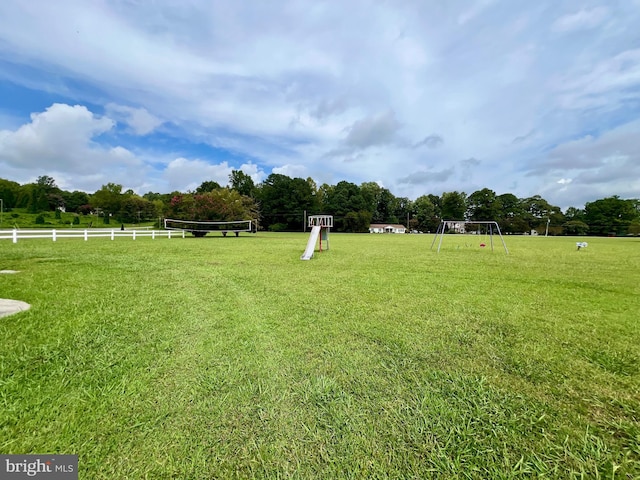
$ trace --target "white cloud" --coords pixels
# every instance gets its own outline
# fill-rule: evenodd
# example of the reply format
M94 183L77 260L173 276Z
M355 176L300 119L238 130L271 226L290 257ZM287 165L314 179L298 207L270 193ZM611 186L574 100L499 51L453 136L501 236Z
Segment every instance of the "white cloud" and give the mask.
M365 148L376 145L392 143L396 138L396 133L400 127L393 111L387 111L361 119L355 122L349 127L345 142L348 147Z
M590 9L582 9L574 13L564 15L556 20L552 26L552 30L559 32L569 32L578 30L591 29L599 26L605 21L608 15L608 9L604 7L597 7Z
M136 108L110 103L105 106L107 114L112 118L120 122L127 124L133 131L137 135L146 135L150 133L163 123L162 120L151 114L144 108Z
M54 166L70 185L124 179L159 191L193 187L210 178L225 184L230 168L247 168L257 184L270 171L314 178L318 184L345 180L357 183L382 178L395 195L413 197L442 190L470 191L482 186L524 197L546 192L561 201L575 203L600 191L613 194L631 191L614 178L587 193L576 186L593 180L593 171L605 178L600 159L616 154L631 155L630 139L640 136L640 124L629 125L626 136L615 130L636 116L640 78L640 53L633 49L640 12L631 2L618 2L615 9L597 0L587 6L577 0L520 3L491 1L447 2L354 0L350 2L283 0L277 9L268 3L227 0L212 2L59 2L6 0L0 3L0 63L0 88L8 83L107 111L107 117L96 116L86 107L56 107L39 114L55 123L44 126L34 121L18 126L2 119L15 118L15 112L1 106L0 162L5 172L24 172L32 177ZM140 139L112 138L114 120L128 126ZM203 144L231 153L227 156L201 154ZM558 179L573 179L561 196L554 192ZM603 150L598 158L577 143ZM482 158L481 166L459 161ZM633 172L633 156L623 164ZM611 168L618 172L622 166L614 161ZM28 134L40 142L26 142Z
M223 186L227 185L232 169L226 161L218 164L212 164L203 160L191 160L184 158L178 158L170 162L162 174L169 187L170 191L193 191L205 181L215 181Z
M236 170L240 170L247 175L250 176L255 185L259 183L266 178L265 172L259 168L256 164L249 163L247 164L243 164Z
M540 193L548 196L562 206L579 206L588 201L616 194L624 198L637 198L640 191L640 139L638 135L640 121L634 121L620 126L598 136L589 135L560 145L550 151L547 156L529 173L549 181ZM561 192L557 190L558 183L564 187ZM561 180L551 180L561 175Z
M292 178L307 178L307 168L303 165L294 165L288 164L280 167L276 167L272 169L272 173L285 175Z
M0 130L0 162L17 169L56 169L62 171L75 172L80 175L92 173L97 169L115 164L124 167L137 166L139 162L132 153L121 147L114 148L104 147L94 142L93 138L112 130L114 123L110 118L96 116L85 107L79 105L53 104L43 112L31 114L31 122L23 125L14 131L8 130Z

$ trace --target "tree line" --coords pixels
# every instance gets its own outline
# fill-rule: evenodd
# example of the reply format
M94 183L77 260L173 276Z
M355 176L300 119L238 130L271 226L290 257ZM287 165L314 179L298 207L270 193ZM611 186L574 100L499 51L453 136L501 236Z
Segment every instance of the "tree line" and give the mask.
M521 199L511 193L498 194L487 187L469 194L458 191L444 192L440 195L426 194L414 200L393 195L390 191L374 182L366 182L359 185L346 181L318 186L312 178L291 178L282 174L272 174L256 185L250 176L239 170L232 170L227 187L213 181L203 181L195 191L163 193L149 192L141 196L114 183L108 183L93 193L61 190L51 176L41 176L33 183L21 184L0 177L0 197L5 212L18 207L32 213L61 210L79 215L96 214L102 216L104 222L142 223L157 220L161 217L203 221L227 221L254 218L261 229L273 231L301 231L304 227L305 215L322 214L334 215L334 230L345 232L367 232L371 223L403 224L411 231L435 232L441 220L496 220L504 233L520 234L535 231L552 235L640 235L640 200L609 197L586 203L584 208L569 207L564 212L538 195Z

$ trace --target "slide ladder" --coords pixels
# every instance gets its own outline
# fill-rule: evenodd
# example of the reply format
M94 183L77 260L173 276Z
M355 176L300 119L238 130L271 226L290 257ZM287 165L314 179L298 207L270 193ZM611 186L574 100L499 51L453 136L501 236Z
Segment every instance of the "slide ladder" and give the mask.
M302 260L310 260L314 253L316 243L321 230L321 226L313 226L310 235L306 248L303 254L300 258Z

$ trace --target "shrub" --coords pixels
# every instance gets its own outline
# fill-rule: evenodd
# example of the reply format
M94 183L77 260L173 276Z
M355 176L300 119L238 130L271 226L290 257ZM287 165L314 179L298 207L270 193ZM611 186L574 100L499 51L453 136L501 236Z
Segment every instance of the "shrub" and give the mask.
M277 223L270 225L268 228L269 231L276 232L281 232L286 230L287 228L287 224L285 223Z
M79 215L78 217L77 215L73 217L73 221L71 222L75 225L79 225L80 224L80 220Z
M44 215L40 214L35 219L35 224L41 225L45 224L45 220Z

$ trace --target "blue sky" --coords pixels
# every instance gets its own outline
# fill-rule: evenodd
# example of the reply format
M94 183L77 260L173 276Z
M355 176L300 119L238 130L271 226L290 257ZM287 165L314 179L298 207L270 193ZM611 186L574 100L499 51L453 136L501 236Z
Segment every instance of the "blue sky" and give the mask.
M377 181L397 195L414 199L423 194L457 190L469 193L485 187L522 197L539 194L562 209L612 195L640 198L640 0L606 1L393 0L305 1L183 0L92 0L3 0L0 4L0 177L25 183L50 174L63 189L93 192L109 181L140 193L195 189L205 179L225 184L232 169L241 169L259 182L272 172L313 179L318 183Z

